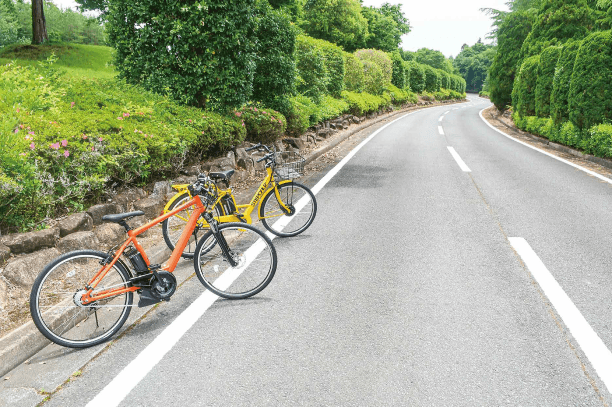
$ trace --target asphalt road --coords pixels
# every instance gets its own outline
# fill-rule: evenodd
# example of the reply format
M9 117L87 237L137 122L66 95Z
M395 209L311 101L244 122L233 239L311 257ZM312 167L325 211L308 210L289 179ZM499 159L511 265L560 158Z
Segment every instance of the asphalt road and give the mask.
M112 405L112 396L123 406L229 406L606 406L612 402L606 361L612 345L610 259L612 220L611 185L509 139L489 128L478 115L490 102L473 96L470 103L419 110L389 124L364 145L317 194L319 210L313 225L300 237L274 240L280 262L273 282L258 296L242 301L217 300L208 309L196 302L194 323L179 339L155 339L195 301L201 301L202 287L196 277L186 282L173 297L119 339L85 368L80 376L52 396L45 406ZM538 273L544 267L575 308L569 307ZM516 242L526 242L537 262ZM115 380L127 365L134 369Z

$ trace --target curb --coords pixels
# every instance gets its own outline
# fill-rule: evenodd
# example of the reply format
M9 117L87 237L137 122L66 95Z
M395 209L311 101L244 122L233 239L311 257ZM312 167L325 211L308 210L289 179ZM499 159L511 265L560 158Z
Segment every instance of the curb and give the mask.
M0 338L0 377L5 375L18 366L32 357L41 350L52 343L42 335L31 320ZM335 139L328 144L310 153L305 159L305 166L329 151L347 139L359 132L380 122L395 116L406 112L440 106L466 102L466 100L436 103L429 105L414 106L388 113L355 128ZM163 241L148 250L153 254L148 255L151 262L161 264L169 257L171 252Z
M602 166L612 170L612 160L595 156L580 152L580 151L564 145L553 142L543 137L526 132L508 124L496 117L492 117L491 120L503 125L507 128L533 140L539 143L546 145L554 150L574 156L591 162Z

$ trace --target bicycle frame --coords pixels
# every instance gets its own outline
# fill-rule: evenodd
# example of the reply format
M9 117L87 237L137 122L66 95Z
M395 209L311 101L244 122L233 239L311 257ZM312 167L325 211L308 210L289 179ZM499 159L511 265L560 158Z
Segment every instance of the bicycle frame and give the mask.
M142 256L147 266L150 266L150 262L143 248L138 242L136 237L149 229L159 223L181 211L193 206L195 207L171 255L162 270L170 272L174 271L189 240L197 224L199 218L206 210L199 196L196 195L187 202L171 211L160 216L148 223L136 229L127 231L128 238L116 252L114 257L111 261L104 265L88 283L86 286L87 292L83 295L81 300L83 304L89 304L102 299L129 292L137 291L141 287L134 287L112 288L95 293L95 295L91 295L97 286L103 279L111 268L118 262L122 254L129 244L133 244L136 249Z
M227 214L216 218L220 223L233 222L241 222L245 221L249 224L253 223L251 215L254 210L257 209L257 215L260 220L261 218L260 214L261 198L266 195L269 191L273 189L277 200L285 213L290 212L282 200L278 190L277 186L291 181L287 180L277 182L274 178L272 168L266 166L267 175L261 183L252 198L249 204L244 204L238 205L234 200L234 204L237 209L241 211L241 217L231 214ZM218 190L220 197L210 206L213 208L220 203L223 197L229 195L234 199L230 190ZM179 193L187 191L187 184L173 186ZM177 196L171 200L166 205L164 212L173 203ZM206 226L205 222L200 226Z

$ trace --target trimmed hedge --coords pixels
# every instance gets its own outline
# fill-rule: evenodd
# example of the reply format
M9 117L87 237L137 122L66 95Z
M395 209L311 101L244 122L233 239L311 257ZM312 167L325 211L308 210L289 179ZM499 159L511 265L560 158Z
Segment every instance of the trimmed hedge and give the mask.
M363 49L355 52L355 56L364 64L365 86L365 91L374 94L382 94L386 85L391 83L393 72L393 64L390 57L383 51L372 49Z
M320 48L322 49L325 60L326 74L326 93L335 96L339 97L344 86L345 66L342 48L332 43L322 40L317 40Z
M415 61L411 61L405 63L407 67L407 72L409 72L409 78L408 82L410 87L413 92L420 93L425 90L425 71L423 66Z
M408 85L406 81L406 75L404 62L398 50L394 52L388 54L392 62L392 76L391 83L398 88L402 89Z
M365 85L365 80L364 67L362 62L353 54L344 51L343 55L345 64L344 89L349 91L356 92L363 92Z
M540 56L537 55L524 60L515 79L512 95L512 100L515 112L517 112L521 117L531 116L535 116L535 93Z
M571 79L574 66L580 43L577 41L569 41L562 48L555 70L553 82L553 89L551 95L550 110L551 116L557 124L569 119L568 100Z
M437 72L436 69L428 65L423 65L425 73L425 90L428 92L434 92L438 91L441 87L441 81L440 77Z
M246 132L246 140L256 143L270 144L283 136L285 132L287 125L286 119L280 112L270 109L258 104L243 107L234 114L245 122Z
M296 43L296 63L297 69L296 86L298 93L309 97L316 101L321 99L327 90L326 80L327 76L327 72L325 64L325 56L323 51L319 45L319 40L303 35L298 35Z
M551 96L556 65L561 51L561 47L556 46L552 46L545 49L540 56L540 63L538 67L538 72L535 93L535 109L537 117L550 117L550 111Z
M602 122L612 120L612 31L606 31L592 33L583 40L577 54L570 85L568 100L569 114L570 120L580 128L585 129Z

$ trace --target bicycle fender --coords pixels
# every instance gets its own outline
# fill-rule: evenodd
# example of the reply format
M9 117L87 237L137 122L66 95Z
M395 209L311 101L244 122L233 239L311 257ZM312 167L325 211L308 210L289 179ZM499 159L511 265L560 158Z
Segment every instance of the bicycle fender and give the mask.
M169 211L169 209L172 204L181 196L186 192L188 192L187 188L183 189L178 189L174 187L180 187L183 185L173 185L172 187L178 190L178 191L167 203L164 207L163 212L164 213L170 212Z

